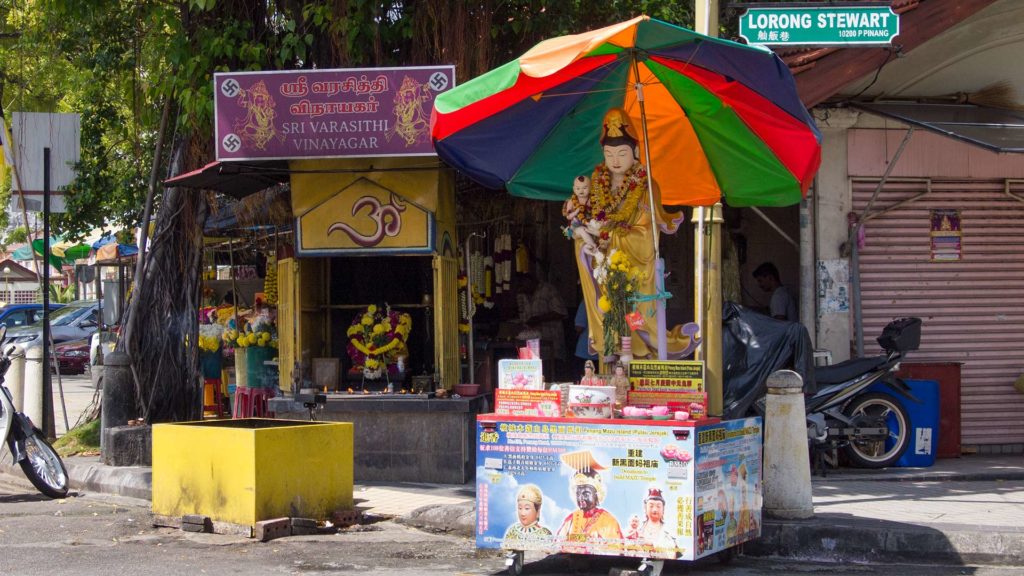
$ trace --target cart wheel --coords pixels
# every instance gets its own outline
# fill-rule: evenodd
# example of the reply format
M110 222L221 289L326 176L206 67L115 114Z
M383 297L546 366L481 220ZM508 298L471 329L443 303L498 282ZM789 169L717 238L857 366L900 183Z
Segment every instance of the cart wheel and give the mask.
M629 571L630 574L635 574L641 576L660 576L664 567L664 560L654 560L644 559L635 571Z
M735 547L730 547L716 554L716 558L719 564L724 565L730 564L737 554Z
M505 560L508 576L519 576L522 574L524 565L524 551L512 551L507 554Z

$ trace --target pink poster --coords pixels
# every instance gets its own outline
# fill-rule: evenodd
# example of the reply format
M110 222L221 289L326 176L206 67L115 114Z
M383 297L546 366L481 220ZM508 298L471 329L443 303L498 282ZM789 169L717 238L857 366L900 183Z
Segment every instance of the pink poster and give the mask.
M435 155L429 134L429 122L435 96L454 87L454 66L276 71L220 73L214 75L216 156L218 160L238 160Z

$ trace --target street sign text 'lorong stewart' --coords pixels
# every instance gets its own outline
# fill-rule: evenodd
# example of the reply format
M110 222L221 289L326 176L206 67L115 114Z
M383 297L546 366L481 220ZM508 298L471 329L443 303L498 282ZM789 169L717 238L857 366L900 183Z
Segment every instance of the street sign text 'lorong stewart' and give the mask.
M858 6L839 7L831 4L827 7L775 8L750 7L740 19L740 34L749 44L786 45L870 45L889 44L899 32L899 17L887 6Z

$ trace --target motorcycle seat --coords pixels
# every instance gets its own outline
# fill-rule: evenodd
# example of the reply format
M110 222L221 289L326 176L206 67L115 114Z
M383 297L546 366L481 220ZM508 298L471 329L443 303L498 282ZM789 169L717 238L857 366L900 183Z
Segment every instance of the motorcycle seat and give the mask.
M830 366L816 367L814 371L815 379L819 386L840 383L850 380L862 374L875 371L887 362L887 356L868 357L852 359Z

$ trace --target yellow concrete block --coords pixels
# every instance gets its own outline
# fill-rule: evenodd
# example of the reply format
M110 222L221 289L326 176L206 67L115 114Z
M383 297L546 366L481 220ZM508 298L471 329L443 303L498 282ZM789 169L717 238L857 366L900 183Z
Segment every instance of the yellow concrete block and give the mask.
M349 423L317 422L265 419L240 419L154 425L152 437L152 509L154 514L170 516L193 514L208 516L214 520L247 525L277 517L328 518L334 510L353 506L353 425Z

